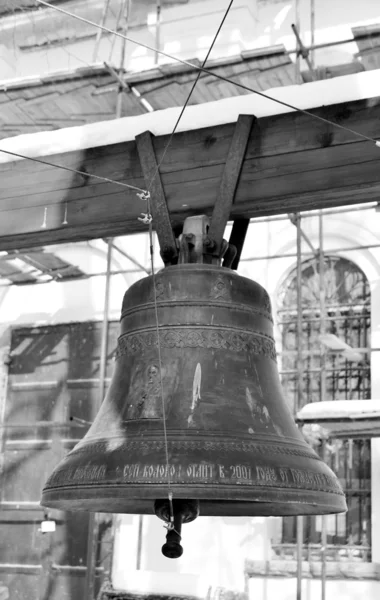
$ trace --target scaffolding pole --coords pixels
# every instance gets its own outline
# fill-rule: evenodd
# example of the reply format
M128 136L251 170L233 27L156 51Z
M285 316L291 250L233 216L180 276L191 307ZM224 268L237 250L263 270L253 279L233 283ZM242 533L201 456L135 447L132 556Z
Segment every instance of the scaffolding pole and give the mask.
M301 216L299 212L295 216L297 238L296 236L297 259L297 373L298 377L297 396L297 401L296 414L302 407L303 392L302 388L303 380L302 331L302 239ZM297 557L297 584L296 599L301 600L302 596L302 570L303 548L303 515L297 516L296 525Z
M113 239L107 240L107 264L105 288L104 305L101 344L101 351L99 369L99 387L97 401L95 408L97 413L102 403L105 390L108 347L108 338L109 312L111 277L111 266ZM85 600L94 600L96 567L97 551L98 547L99 525L98 517L96 513L89 513L89 519L88 530L87 553L85 588Z
M313 71L315 67L315 53L313 48L315 44L315 0L310 0L310 61L312 69Z
M329 249L330 254L333 253L349 252L353 251L362 250L375 249L380 248L380 243L376 243L374 244L366 244L354 246L334 248ZM276 254L271 255L257 256L244 258L239 262L249 262L254 261L274 259L294 258L298 255L295 251L290 253ZM308 257L315 256L314 252L310 251L304 251L304 257Z
M116 119L120 118L122 114L122 104L124 91L124 87L121 82L119 84L116 103ZM131 0L126 0L124 7L124 13L123 18L125 25L123 28L122 33L126 36L128 32L128 26L130 14ZM120 79L123 73L125 60L126 46L126 38L124 37L122 41L120 59L119 74Z
M297 83L298 81L301 76L301 69L300 58L301 60L300 52L301 48L297 37L296 56L295 65L296 75L296 79ZM300 35L300 0L295 0L295 26L297 30L297 31Z
M366 211L371 210L377 212L378 203L367 203L369 204L355 205L344 208L330 209L323 209L323 213L325 216L332 215ZM285 213L287 214L273 215L265 217L254 217L250 218L250 223L262 223L280 221L289 220L289 213ZM314 218L318 217L319 211L314 210L310 210L310 211L299 213L302 217L302 219L309 218Z
M161 43L161 0L156 0L156 32L155 47L157 51L155 53L154 64L157 65L159 61L159 54Z
M103 10L100 26L97 32L94 48L92 62L95 63L97 58L98 53L102 34L102 30L101 28L105 26L107 16L109 8L110 2L110 0L105 0Z
M323 244L323 212L320 210L319 217L319 283L320 305L320 335L325 334L326 327L325 312L325 285L324 276L325 270ZM321 515L321 600L325 600L326 596L326 560L327 524L325 515ZM320 400L324 401L326 397L326 351L325 347L321 342L320 347ZM323 440L322 445L322 460L325 460L325 444Z

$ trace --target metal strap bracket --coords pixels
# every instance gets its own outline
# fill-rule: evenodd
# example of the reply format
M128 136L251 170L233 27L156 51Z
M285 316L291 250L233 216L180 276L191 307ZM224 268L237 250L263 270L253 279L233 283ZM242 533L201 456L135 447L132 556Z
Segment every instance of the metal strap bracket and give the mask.
M157 234L161 251L161 255L165 265L176 264L178 255L177 246L171 223L165 195L161 180L160 174L157 168L157 162L153 142L154 136L149 130L135 137L142 170L147 188L149 188L151 208L153 220ZM143 223L147 222L143 216Z
M245 155L253 123L256 121L256 117L252 115L240 115L236 124L230 147L221 180L218 194L212 214L210 228L208 234L210 239L209 250L213 256L219 256L222 246L224 230L228 221L235 196Z

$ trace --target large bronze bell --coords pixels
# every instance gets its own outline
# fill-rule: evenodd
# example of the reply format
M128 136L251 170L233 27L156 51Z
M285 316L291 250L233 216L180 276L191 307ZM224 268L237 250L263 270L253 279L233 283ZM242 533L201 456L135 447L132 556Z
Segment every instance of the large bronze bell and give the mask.
M267 292L257 283L239 275L233 270L213 264L189 263L166 267L155 276L155 293L151 275L130 286L124 297L121 318L121 328L112 383L96 419L83 439L61 462L50 477L43 491L42 505L60 509L126 513L149 514L155 513L169 521L168 485L173 495L176 523L173 535L178 532L177 547L167 549L167 556L180 556L178 548L180 524L195 518L198 514L212 516L296 515L338 513L346 510L345 498L336 476L303 439L284 399L277 368L270 301ZM155 295L159 328L160 358L158 352ZM163 427L165 418L166 440Z

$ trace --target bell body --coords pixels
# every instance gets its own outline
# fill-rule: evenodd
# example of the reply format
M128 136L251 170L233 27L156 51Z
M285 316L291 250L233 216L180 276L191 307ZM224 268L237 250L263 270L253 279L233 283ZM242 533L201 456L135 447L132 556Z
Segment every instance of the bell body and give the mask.
M165 268L155 276L155 291L152 276L137 282L126 292L122 306L121 328L112 383L96 419L85 437L64 459L50 477L43 492L42 505L69 510L149 514L154 512L154 501L168 497L168 483L176 499L192 498L199 501L201 515L234 516L320 514L346 511L345 498L335 475L307 444L298 430L283 395L277 367L269 296L260 285L224 267L201 264L183 264ZM157 302L159 348L154 298Z

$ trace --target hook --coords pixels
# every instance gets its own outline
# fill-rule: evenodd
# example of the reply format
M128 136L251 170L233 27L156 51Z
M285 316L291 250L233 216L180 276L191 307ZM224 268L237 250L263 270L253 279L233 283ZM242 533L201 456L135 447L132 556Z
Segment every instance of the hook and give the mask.
M64 221L63 219L62 224L63 225L68 225L67 216L67 202L65 202Z
M46 228L47 226L47 207L45 207L44 210L44 215L43 222L41 226L41 228Z
M145 224L150 224L152 221L152 215L148 213L141 213L142 216L137 218L139 219L138 220Z
M137 193L137 195L142 201L146 201L150 200L150 192L148 191L142 191L141 193Z

